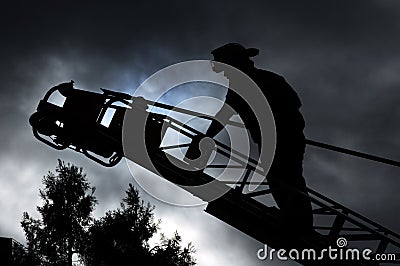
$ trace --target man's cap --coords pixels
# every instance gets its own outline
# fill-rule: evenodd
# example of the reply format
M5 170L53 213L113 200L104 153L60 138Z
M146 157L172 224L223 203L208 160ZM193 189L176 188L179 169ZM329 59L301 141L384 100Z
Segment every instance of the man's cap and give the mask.
M233 58L237 57L242 58L248 58L253 57L259 54L259 50L256 48L246 48L242 45L238 43L229 43L224 45L213 50L211 53L214 57L215 58Z

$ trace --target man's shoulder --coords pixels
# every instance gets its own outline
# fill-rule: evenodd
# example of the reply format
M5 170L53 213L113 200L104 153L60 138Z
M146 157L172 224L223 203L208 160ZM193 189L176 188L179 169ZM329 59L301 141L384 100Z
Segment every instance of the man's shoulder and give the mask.
M255 69L253 79L259 86L262 91L272 99L282 99L284 98L291 102L290 106L297 108L301 107L301 102L299 97L295 90L291 86L286 80L283 76L267 70L259 69Z
M284 77L274 72L267 70L255 68L255 69L253 73L253 78L259 81L271 83L282 83L282 82L286 83L286 81Z
M268 75L272 77L281 78L282 78L282 76L274 72L268 70L256 68L254 68L256 73L262 75Z

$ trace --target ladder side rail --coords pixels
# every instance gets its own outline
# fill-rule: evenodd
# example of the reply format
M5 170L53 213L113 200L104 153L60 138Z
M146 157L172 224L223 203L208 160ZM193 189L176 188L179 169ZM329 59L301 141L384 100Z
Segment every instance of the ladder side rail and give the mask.
M367 232L371 234L371 240L379 240L386 241L399 248L400 248L400 243L398 235L390 230L353 211L334 201L320 194L309 188L306 189L314 195L309 195L303 192L299 191L294 188L289 187L289 189L304 196L309 198L313 203L331 212L330 216L331 215L337 216L331 229L337 232L332 232L330 236L333 236L339 233L341 228L344 224L345 221L347 221L358 227L363 231ZM262 191L245 194L242 195L257 196L268 194L271 192L270 188ZM391 236L397 238L396 240L389 237ZM326 204L322 201L329 202Z
M399 248L400 248L400 243L386 235L371 227L364 223L362 223L366 221L359 221L352 217L347 214L344 213L323 203L320 199L316 198L317 197L310 196L310 200L314 203L322 207L324 207L328 208L331 212L343 217L349 222L361 228L365 231L370 233L380 239L384 239L386 240L393 245ZM378 227L380 227L386 232L391 231L381 226Z
M330 211L336 208L339 208L358 218L359 219L364 221L385 232L389 235L391 235L399 239L400 241L400 235L390 230L362 215L358 213L327 197L321 194L310 188L307 188L308 192L318 197L335 206L335 208L329 207Z

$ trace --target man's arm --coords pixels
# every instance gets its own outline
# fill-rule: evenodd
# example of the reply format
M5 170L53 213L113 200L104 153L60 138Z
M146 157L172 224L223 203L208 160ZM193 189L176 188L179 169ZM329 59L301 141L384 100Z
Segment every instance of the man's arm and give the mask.
M232 116L236 114L232 108L233 107L231 107L225 103L218 113L215 116L215 120L212 121L206 133L207 136L212 138L216 136L220 131L222 131L225 126L228 122Z

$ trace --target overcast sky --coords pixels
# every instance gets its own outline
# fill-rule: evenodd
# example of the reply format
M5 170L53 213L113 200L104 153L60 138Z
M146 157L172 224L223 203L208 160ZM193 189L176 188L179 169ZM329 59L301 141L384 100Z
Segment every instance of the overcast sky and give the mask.
M166 66L186 60L209 59L211 50L227 42L237 42L260 49L260 54L255 60L257 67L271 70L284 76L298 93L303 103L302 111L306 120L306 136L312 139L390 158L400 160L400 92L400 2L396 0L264 1L225 2L221 1L150 1L139 3L106 5L95 1L76 2L64 1L24 1L2 4L0 53L1 100L0 109L0 208L3 212L0 218L0 235L14 238L23 243L24 236L19 224L24 210L36 215L35 206L40 204L38 194L42 176L55 168L58 158L84 167L92 184L97 187L96 195L100 203L95 211L98 216L117 206L130 182L134 181L124 161L114 168L105 168L72 151L58 152L37 141L32 134L28 119L47 90L54 85L73 79L77 87L98 92L99 87L132 93L145 78ZM399 169L307 147L304 174L309 186L399 233L400 227ZM188 208L175 207L159 201L142 191L142 197L156 206L156 216L163 220L162 230L170 234L177 228L185 242L192 241L198 250L196 255L199 265L276 265L257 261L256 252L261 244L204 212L204 206Z

